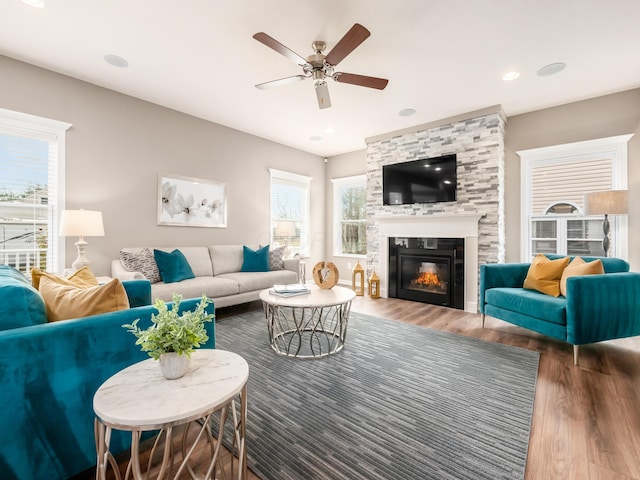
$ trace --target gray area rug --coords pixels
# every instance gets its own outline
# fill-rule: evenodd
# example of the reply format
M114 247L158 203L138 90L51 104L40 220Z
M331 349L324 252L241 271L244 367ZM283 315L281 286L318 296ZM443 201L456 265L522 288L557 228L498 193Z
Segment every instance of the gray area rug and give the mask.
M265 320L261 310L226 318L216 323L216 348L234 351L249 362L247 440L249 468L265 480L384 479L422 480L429 479L518 479L524 476L539 357L539 353L352 312L349 321L346 343L342 351L328 358L306 360L283 357L272 351L269 345Z

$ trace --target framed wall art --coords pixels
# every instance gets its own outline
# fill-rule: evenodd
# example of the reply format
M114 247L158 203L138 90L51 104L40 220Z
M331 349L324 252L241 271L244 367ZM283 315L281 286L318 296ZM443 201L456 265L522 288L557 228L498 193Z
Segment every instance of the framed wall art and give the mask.
M226 228L227 224L227 208L226 185L219 182L164 173L158 173L158 191L157 224L161 225Z

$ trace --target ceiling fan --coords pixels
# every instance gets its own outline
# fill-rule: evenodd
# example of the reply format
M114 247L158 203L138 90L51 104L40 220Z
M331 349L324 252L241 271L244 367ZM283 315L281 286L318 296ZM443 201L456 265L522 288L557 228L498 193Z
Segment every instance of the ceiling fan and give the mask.
M291 83L309 78L313 78L319 107L322 109L331 107L331 102L327 85L325 78L331 78L337 82L383 90L389 84L387 79L334 71L334 67L370 36L370 32L364 27L356 22L327 55L323 53L327 44L323 41L316 41L311 44L315 52L306 59L263 32L256 33L253 38L286 57L302 67L304 73L255 85L259 89L266 89Z

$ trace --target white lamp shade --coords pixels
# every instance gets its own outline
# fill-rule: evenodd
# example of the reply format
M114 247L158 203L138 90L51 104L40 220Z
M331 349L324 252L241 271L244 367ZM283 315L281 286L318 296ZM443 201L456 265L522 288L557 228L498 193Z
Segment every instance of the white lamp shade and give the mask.
M291 237L295 236L296 232L295 225L293 221L285 220L276 222L275 231L275 236L280 237Z
M104 230L102 212L98 211L80 210L63 210L60 222L60 236L75 236L79 237L90 236L104 236Z
M610 190L612 191L593 192L585 194L584 199L585 215L613 215L628 214L628 190Z

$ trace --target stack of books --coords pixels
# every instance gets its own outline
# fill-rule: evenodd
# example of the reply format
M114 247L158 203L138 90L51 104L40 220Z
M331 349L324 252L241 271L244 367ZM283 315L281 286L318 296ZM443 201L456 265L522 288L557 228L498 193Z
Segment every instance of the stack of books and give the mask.
M310 293L310 289L306 285L302 284L290 284L286 285L274 285L272 289L269 291L271 294L283 297L289 297L306 294Z

